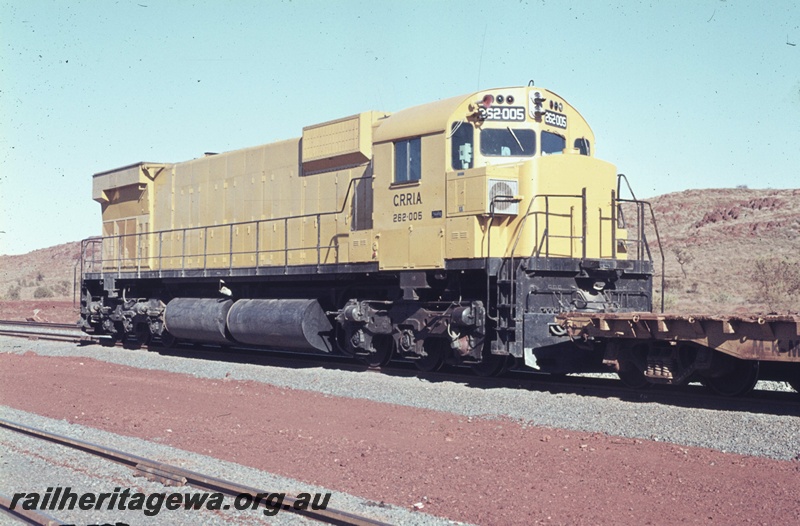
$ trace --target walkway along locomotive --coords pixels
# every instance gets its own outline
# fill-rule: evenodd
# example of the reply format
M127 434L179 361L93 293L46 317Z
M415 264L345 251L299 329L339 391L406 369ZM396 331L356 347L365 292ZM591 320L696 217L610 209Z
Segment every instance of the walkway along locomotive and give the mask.
M303 128L300 138L174 163L142 162L93 175L93 197L102 207L103 236L83 241L81 323L86 332L147 342L154 337L167 344L180 340L352 355L377 366L394 357L414 361L421 370L435 370L444 363L469 364L480 374L492 374L515 364L550 372L570 372L612 363L629 383L671 381L681 375L660 374L692 355L697 363L681 365L695 375L728 378L731 367L718 368L701 352L688 353L653 342L608 345L605 335L580 332L592 318L579 325L556 319L559 313L631 313L652 311L653 263L644 233L647 203L620 197L615 166L594 157L594 134L579 112L556 93L531 85L489 90L417 106L391 114L372 111ZM655 355L663 367L659 374L649 374L648 362ZM798 361L796 341L791 354Z

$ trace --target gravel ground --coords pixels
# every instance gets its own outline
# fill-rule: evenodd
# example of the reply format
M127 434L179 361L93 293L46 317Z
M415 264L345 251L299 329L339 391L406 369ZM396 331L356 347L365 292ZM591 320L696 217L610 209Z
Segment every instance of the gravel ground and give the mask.
M586 403L600 400L602 418L628 428L636 407L679 420L681 408L691 417L692 397L649 394L642 400L624 391L559 386L546 393L524 378L491 383L465 376L425 380L396 371L391 374L361 373L306 364L270 358L271 367L212 362L212 354L193 360L115 349L92 349L110 352L112 356L156 360L150 365L170 362L175 372L143 368L80 356L43 356L26 350L26 342L17 340L22 345L13 352L0 353L0 399L9 407L230 462L361 497L362 501L385 502L410 511L424 502L424 512L449 519L489 525L572 524L639 525L645 523L789 524L796 520L800 502L794 489L800 468L799 462L721 452L715 449L549 427L530 420L504 418L504 403L532 408L531 414L564 414L596 424L599 416ZM687 425L706 428L707 414L728 433L749 434L741 416L754 417L755 426L764 424L758 414L741 410L703 411ZM774 416L796 414L796 406L777 401L773 409L760 402L735 403ZM291 375L305 373L293 381L307 389L293 389L259 381L235 379L255 372L285 384ZM399 396L416 402L415 407L370 400L358 393L380 399ZM478 411L445 412L435 409L460 406L472 399ZM346 392L348 397L317 392L319 387ZM794 435L789 418L782 418L782 432ZM732 407L729 403L705 400L706 407ZM777 436L774 424L765 425L767 440ZM493 410L495 415L480 419L469 413ZM798 446L795 438L779 446L785 450Z
M20 353L31 351L44 356L83 356L138 368L170 371L202 378L251 380L289 388L436 410L467 416L508 417L526 424L591 432L600 432L617 436L675 443L680 445L705 447L722 451L787 460L800 457L800 408L791 415L754 413L745 411L689 408L654 403L645 393L636 401L568 393L553 393L528 389L523 384L516 388L502 387L482 388L449 381L432 382L424 379L311 366L292 368L245 364L169 356L143 350L126 350L95 345L79 346L55 342L29 341L0 336L0 348L3 352Z
M443 526L457 523L382 503L372 502L337 491L311 485L255 469L139 439L111 433L44 417L27 412L0 406L0 416L8 420L125 451L271 492L284 492L291 497L301 492L318 493L332 492L330 507L389 523L428 526ZM130 468L65 447L45 442L8 430L0 429L0 486L9 497L18 492L36 492L43 495L50 486L71 487L74 493L112 493L116 487L146 494L201 491L191 488L168 488L140 477L134 477ZM156 516L147 516L141 511L81 511L47 511L56 518L81 524L120 521L130 525L259 524L287 525L320 524L285 511L267 518L260 510L234 511L232 505L230 510L222 511L194 510L161 510ZM12 519L0 513L0 524L19 524ZM234 499L226 497L226 503L230 505Z

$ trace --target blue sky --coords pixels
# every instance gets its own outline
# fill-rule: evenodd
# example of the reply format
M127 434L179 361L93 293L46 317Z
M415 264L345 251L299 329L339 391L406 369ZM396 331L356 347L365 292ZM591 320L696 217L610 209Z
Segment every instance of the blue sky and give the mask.
M0 0L0 232L0 254L14 254L100 234L100 205L91 200L91 174L139 161L172 162L301 135L301 127L371 109L390 111L486 88L526 84L531 80L564 96L588 119L596 135L596 153L630 177L639 198L694 188L777 188L800 187L800 4L795 1L708 0L635 2L514 0L510 1L230 1L226 2L131 0L82 1Z

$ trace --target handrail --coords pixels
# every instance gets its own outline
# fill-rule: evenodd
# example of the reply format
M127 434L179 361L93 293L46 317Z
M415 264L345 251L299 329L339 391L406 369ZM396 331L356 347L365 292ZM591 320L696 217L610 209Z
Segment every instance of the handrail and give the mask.
M546 245L546 257L549 257L549 241L550 237L548 233L550 230L549 219L551 215L558 217L572 217L572 213L566 214L550 212L550 198L569 198L582 200L582 236L557 236L572 239L582 239L582 252L584 259L586 255L586 232L587 228L586 211L586 189L584 188L581 194L536 194L531 199L517 231L514 241L509 254L509 261L504 259L497 273L498 280L507 262L509 264L511 287L510 296L514 298L514 255L529 216L543 213L540 211L530 211L537 198L543 198L545 202L545 224L543 241ZM492 304L490 300L491 287L489 263L491 256L491 237L492 227L495 217L495 203L512 200L515 196L498 195L493 197L490 203L490 213L487 228L487 245L484 264L486 272L486 294L487 318L497 322L497 317L492 316L488 306Z
M531 200L517 232L514 243L511 250L512 257L520 240L529 216L543 213L539 211L530 212L534 202L539 196L545 199L545 231L549 231L549 215L555 215L561 217L567 217L566 214L551 213L549 210L549 198L571 198L575 199L580 198L583 200L583 211L585 216L585 197L586 199L585 188L582 194L536 194ZM586 218L583 218L583 236L580 237L582 239L584 258L585 256ZM549 234L545 239L545 246L546 257L549 257ZM578 239L579 236L566 236L573 239Z
M665 312L665 257L652 204L648 201L637 200L626 175L624 174L618 174L617 195L620 195L621 185L623 178L630 194L633 200L624 200L618 197L618 202L636 202L640 209L645 205L649 208L652 223L659 248L661 263L661 312ZM652 256L646 238L644 230L644 211L641 209L639 226L641 233L640 240L644 245L652 262ZM624 223L624 217L620 207L620 217Z
M141 274L141 259L156 259L158 263L157 271L162 272L164 259L181 258L180 270L186 271L186 257L203 257L203 271L208 270L208 256L229 256L228 268L233 269L233 256L244 254L256 254L256 267L260 266L259 257L262 253L283 252L285 272L288 272L288 256L290 251L315 249L317 253L317 270L322 262L322 249L333 249L339 247L338 242L325 246L321 246L321 217L340 214L346 210L350 203L350 195L358 181L371 180L372 175L353 178L349 181L346 193L339 208L331 211L319 212L265 219L260 219L221 224L167 229L149 232L141 232L91 238L86 239L81 243L100 243L101 247L100 262L100 273L105 274L104 264L116 264L116 274L121 275L123 268L123 262L130 258L124 256L124 239L135 238L137 247L135 259L137 275ZM288 237L288 220L300 220L314 217L317 233L317 246L289 248ZM261 224L284 222L284 244L283 249L261 250L260 242ZM233 242L234 228L256 224L256 250L233 252ZM229 239L228 252L208 253L208 230L213 229L227 228ZM164 234L170 234L181 233L181 253L164 256L163 251ZM153 236L158 233L158 256L140 255L141 236ZM187 233L192 234L196 232L203 232L203 253L187 254L186 242ZM103 243L107 240L113 240L116 244L114 257L109 260L103 253ZM82 254L81 275L85 274L83 266L84 254ZM99 263L93 256L92 265Z
M663 247L661 241L654 212L651 203L645 202L650 210L651 218L659 247L661 262L661 312L663 313L665 309L665 259L663 251Z
M581 254L584 260L587 254L588 216L587 211L586 188L582 188L581 194L537 194L532 197L518 227L509 255L509 260L504 260L496 275L500 280L505 264L510 265L512 273L515 271L514 262L516 251L530 216L544 213L545 223L541 238L533 248L530 258L550 257L550 237L574 240L581 239ZM664 311L664 287L665 279L664 272L665 260L652 204L646 201L636 200L626 176L619 174L617 192L612 191L612 212L610 218L604 218L600 211L600 235L602 235L602 220L610 220L612 224L612 258L616 258L616 230L619 226L616 222L624 219L620 204L626 202L634 203L637 207L638 231L636 260L647 259L652 262L653 258L646 238L644 226L645 220L644 206L648 207L658 242L662 266L661 280L662 284L661 310ZM550 216L565 217L572 217L572 209L569 214L550 212L550 198L562 198L581 199L581 235L551 236ZM487 237L487 246L485 258L487 306L491 305L490 298L491 293L489 263L491 252L491 234L495 216L494 213L495 201L507 200L510 196L497 196L491 201ZM624 178L633 199L623 199L619 197L621 181ZM544 200L545 211L532 209L537 199ZM496 321L488 311L487 316ZM570 254L574 245L570 243ZM618 216L616 208L620 208ZM540 230L537 223L536 231ZM515 280L513 274L511 280Z

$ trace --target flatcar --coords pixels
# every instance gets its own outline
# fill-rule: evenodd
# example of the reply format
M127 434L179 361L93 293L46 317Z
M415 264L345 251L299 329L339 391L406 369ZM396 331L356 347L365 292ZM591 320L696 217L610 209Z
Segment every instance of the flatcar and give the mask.
M653 307L653 263L645 232L647 203L620 196L620 182L614 165L596 157L595 137L588 123L568 101L550 90L531 85L484 90L390 113L371 111L303 128L301 137L175 163L140 162L93 175L93 197L102 207L102 236L82 242L81 327L89 333L146 343L153 339L169 345L179 340L354 356L375 367L397 358L412 361L423 371L434 371L446 363L470 365L478 374L493 374L512 366L559 373L602 368L605 342L576 338L556 314L650 312ZM616 369L634 372L633 384L647 376L646 366L618 351Z

